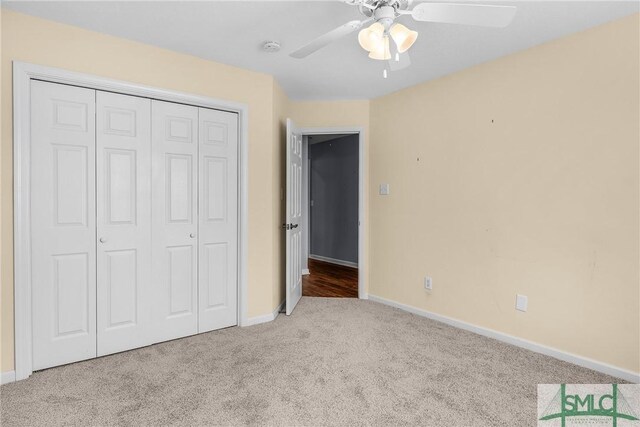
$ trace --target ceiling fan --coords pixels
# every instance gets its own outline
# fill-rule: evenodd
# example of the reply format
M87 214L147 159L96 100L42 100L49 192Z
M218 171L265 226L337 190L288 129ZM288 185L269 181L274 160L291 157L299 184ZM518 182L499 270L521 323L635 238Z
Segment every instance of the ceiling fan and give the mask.
M347 4L358 7L360 12L367 18L363 20L353 20L317 38L289 55L294 58L304 58L333 42L359 29L358 40L362 48L368 51L370 59L389 61L382 75L387 78L387 70L396 70L404 68L410 64L407 51L418 37L418 33L395 21L399 16L410 15L415 21L483 26L500 28L505 27L512 21L516 10L515 6L505 6L474 4L442 3L421 2L410 10L413 0L342 0ZM363 27L372 22L371 26Z

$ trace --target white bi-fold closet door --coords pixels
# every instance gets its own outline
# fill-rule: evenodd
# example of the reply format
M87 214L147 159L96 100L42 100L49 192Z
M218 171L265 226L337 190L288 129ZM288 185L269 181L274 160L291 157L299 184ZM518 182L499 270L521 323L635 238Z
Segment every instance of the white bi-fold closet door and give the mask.
M151 191L151 101L147 99L99 91L95 93L96 103L96 160L97 240L97 286L96 295L97 327L97 355L99 356L131 348L132 343L143 345L149 344L153 321L149 303L154 297L151 276Z
M153 281L167 291L157 295L154 304L158 341L163 340L165 335L182 336L236 325L237 321L237 128L237 114L159 101L152 101L153 122L152 137L153 151L152 155L153 245Z
M95 91L81 88L57 85L34 81L31 86L31 252L33 367L37 369L63 364L96 356L96 211L95 188Z
M41 369L234 325L237 321L237 114L132 96L32 80L31 93L31 201L33 368Z

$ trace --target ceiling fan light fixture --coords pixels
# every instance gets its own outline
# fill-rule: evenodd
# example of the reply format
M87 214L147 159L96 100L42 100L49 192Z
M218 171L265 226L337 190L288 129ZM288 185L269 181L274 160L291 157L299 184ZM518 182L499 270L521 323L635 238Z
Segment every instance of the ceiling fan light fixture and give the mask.
M407 51L415 42L419 34L415 31L410 30L405 26L401 24L397 23L390 28L389 33L393 39L396 44L399 53L403 53Z
M365 50L369 52L373 51L381 44L383 37L384 27L380 23L376 22L368 27L361 30L358 35L358 40L361 47Z
M391 59L391 56L389 42L389 37L385 35L381 43L379 43L374 47L376 48L369 53L369 58L377 60L387 60Z

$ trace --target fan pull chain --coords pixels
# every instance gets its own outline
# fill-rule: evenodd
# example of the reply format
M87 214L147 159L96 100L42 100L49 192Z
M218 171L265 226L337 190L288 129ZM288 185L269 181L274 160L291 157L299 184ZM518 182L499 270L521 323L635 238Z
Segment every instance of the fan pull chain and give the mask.
M384 63L385 61L385 66L383 72L383 79L387 79L390 72L390 67L388 61L389 59L390 61L393 56L393 55L391 51L393 47L390 38L388 31L389 30L385 30L384 35L385 44L386 48L385 57Z

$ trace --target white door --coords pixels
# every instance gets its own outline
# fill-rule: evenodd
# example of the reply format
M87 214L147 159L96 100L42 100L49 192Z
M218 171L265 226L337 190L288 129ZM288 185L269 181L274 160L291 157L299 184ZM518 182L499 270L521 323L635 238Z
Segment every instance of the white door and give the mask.
M96 95L96 151L97 208L97 356L104 355L150 344L151 308L153 294L150 289L151 275L151 103L149 99L98 91Z
M154 295L153 310L153 341L157 342L198 333L197 244L197 207L198 107L153 100L152 105L152 286Z
M287 195L286 200L286 221L285 225L286 241L286 315L291 314L302 295L302 264L301 253L302 249L301 240L302 235L300 226L302 219L302 136L295 126L291 119L287 119L286 178Z
M95 192L95 90L37 81L31 81L31 88L31 262L32 300L33 366L35 370L82 360L96 356L96 283L95 235L96 231Z
M237 324L237 253L238 249L237 210L238 199L237 170L238 115L234 113L199 108L199 228L198 232L199 254L199 333L232 326Z

